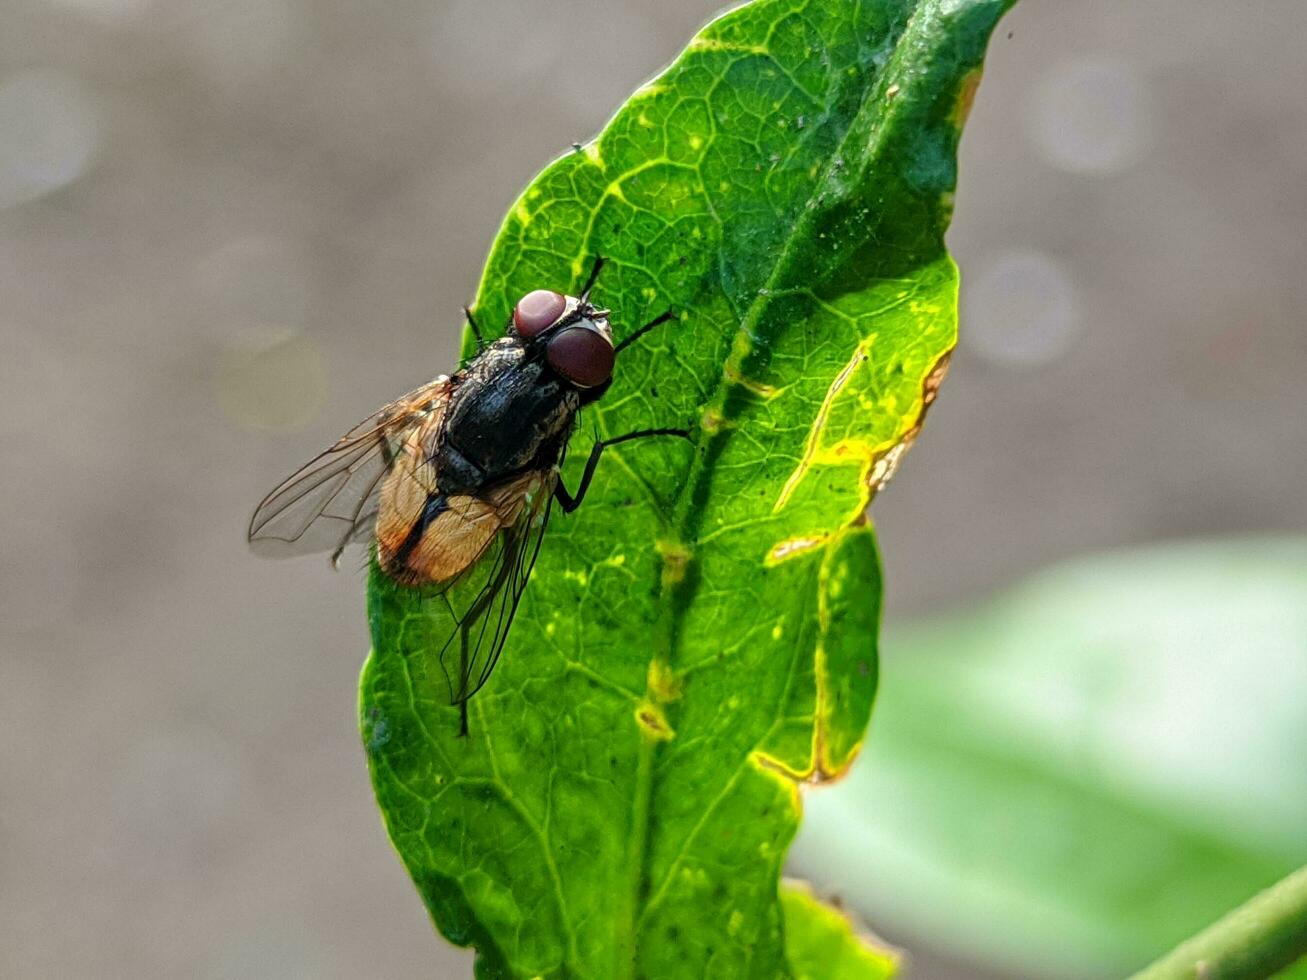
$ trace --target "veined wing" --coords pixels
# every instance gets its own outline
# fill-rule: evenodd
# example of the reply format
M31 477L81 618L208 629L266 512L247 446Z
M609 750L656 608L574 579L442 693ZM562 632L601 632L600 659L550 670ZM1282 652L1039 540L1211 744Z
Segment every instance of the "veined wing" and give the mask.
M377 499L384 478L396 461L398 449L415 426L430 423L443 412L451 387L449 378L440 377L379 410L349 431L341 439L278 485L257 507L249 523L248 540L255 553L275 557L288 557L330 550L334 562L349 543L367 537L376 515Z
M508 636L513 619L539 553L550 512L557 472L549 469L489 491L484 498L503 510L506 519L502 528L480 558L453 582L436 587L431 597L443 603L448 614L435 644L448 682L451 704L463 705L486 683L498 660Z

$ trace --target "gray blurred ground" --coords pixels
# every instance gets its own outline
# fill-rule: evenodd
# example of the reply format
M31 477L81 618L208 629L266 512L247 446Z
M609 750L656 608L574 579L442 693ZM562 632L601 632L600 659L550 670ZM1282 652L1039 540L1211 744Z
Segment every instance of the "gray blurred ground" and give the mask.
M438 942L379 826L354 728L355 679L367 645L358 572L330 575L322 562L264 563L249 557L242 536L250 507L285 471L374 407L452 364L459 315L503 211L524 182L552 156L595 131L627 92L672 57L716 5L704 2L409 0L372 4L301 0L0 0L0 490L6 503L0 578L0 975L18 977L460 977L467 961ZM1025 3L999 30L966 141L952 244L964 272L964 342L923 439L878 505L891 617L943 609L1063 556L1129 543L1230 531L1301 530L1305 520L1307 312L1307 7L1298 2ZM918 977L950 970L923 955Z

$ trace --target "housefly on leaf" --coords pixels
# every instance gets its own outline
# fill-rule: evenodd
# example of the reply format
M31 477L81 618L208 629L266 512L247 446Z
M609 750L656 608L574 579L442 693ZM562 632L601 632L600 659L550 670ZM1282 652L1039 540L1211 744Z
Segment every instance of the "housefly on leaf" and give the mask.
M256 508L247 535L255 553L280 557L328 551L335 565L350 543L375 541L378 564L391 579L443 601L450 613L434 641L449 683L450 702L461 707L460 734L467 734L467 701L486 683L498 659L536 559L554 502L569 514L583 502L604 448L650 437L689 437L683 428L650 428L595 442L573 494L560 481L559 468L579 410L607 392L617 355L638 338L675 316L668 311L615 344L608 311L594 307L589 298L603 263L597 258L579 297L539 288L518 300L503 337L487 344L470 310L465 312L479 344L476 356L453 376L441 376L379 410L275 488Z

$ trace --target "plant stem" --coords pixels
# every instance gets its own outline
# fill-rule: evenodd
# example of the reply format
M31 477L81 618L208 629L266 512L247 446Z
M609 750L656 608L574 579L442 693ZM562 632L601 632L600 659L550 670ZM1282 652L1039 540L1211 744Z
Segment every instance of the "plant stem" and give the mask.
M1256 980L1269 977L1307 954L1307 866L1254 897L1134 976L1131 980Z

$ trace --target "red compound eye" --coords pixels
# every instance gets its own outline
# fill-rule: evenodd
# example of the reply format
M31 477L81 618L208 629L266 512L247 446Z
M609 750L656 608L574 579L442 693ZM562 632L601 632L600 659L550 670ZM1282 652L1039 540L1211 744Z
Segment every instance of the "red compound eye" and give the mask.
M601 385L610 380L616 354L612 344L596 329L580 326L567 328L549 340L547 350L547 361L558 374L579 387L589 388Z
M539 289L526 294L518 303L513 312L513 320L518 333L522 338L531 339L555 323L562 315L566 308L566 300L561 294L549 290Z

